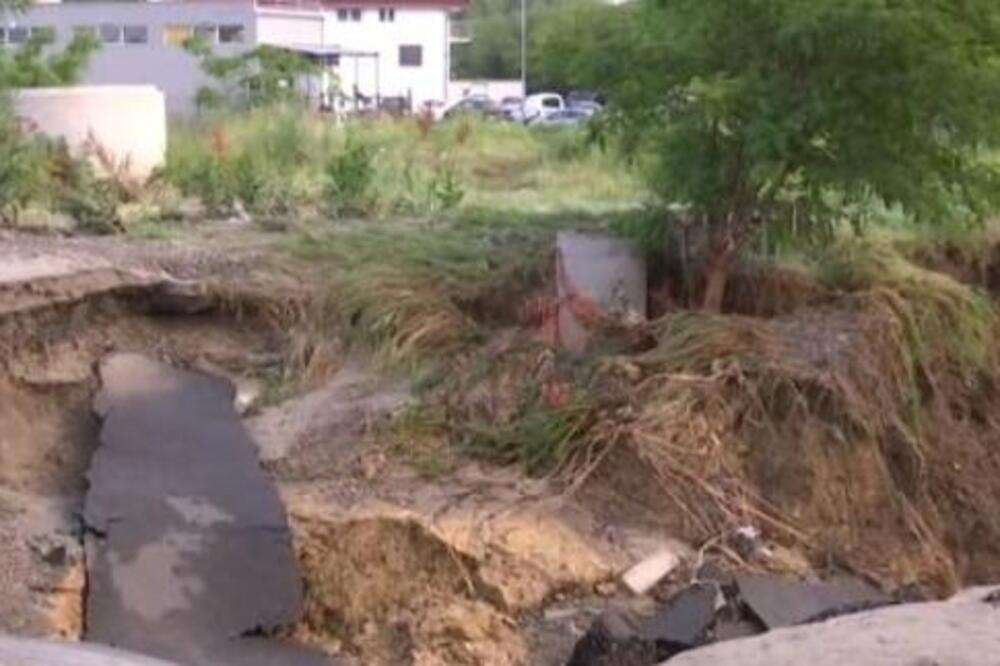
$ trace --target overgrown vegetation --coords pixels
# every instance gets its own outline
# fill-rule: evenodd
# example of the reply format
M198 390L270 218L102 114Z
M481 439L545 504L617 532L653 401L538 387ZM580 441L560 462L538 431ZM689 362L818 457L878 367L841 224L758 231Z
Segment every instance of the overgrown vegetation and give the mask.
M1000 6L988 0L956 3L913 0L891 3L831 0L730 3L724 0L684 0L666 3L643 3L623 9L622 34L612 40L621 49L607 49L602 23L558 53L560 58L592 64L578 69L595 74L594 84L605 89L618 111L621 130L655 152L658 167L651 172L650 184L665 202L679 208L686 223L704 227L707 236L702 254L702 304L717 311L721 305L728 271L763 228L792 228L798 235L825 234L840 222L863 223L872 206L897 207L907 215L929 222L952 222L960 216L981 219L995 209L999 188L995 162L987 157L1000 134L994 101L1000 86Z
M81 229L93 232L109 232L118 228L117 208L126 196L124 184L116 181L118 174L99 145L91 146L90 155L71 156L64 143L37 135L34 128L16 117L12 98L13 90L33 87L70 85L78 80L90 58L100 45L94 35L78 33L63 50L52 52L53 35L42 33L34 36L19 49L0 51L0 189L0 222L7 225L17 224L23 210L31 205L66 214L76 220ZM98 175L90 159L107 166L105 175ZM11 9L23 9L24 3L13 3Z
M519 126L468 120L427 127L414 120L354 122L341 126L292 106L265 109L173 129L165 177L186 193L198 196L222 213L238 202L257 215L283 215L306 219L333 216L381 218L435 214L461 207L506 209L512 212L569 209L583 210L634 205L643 195L634 173L623 167L616 156L586 143L586 137L578 133L538 133Z
M77 33L63 50L51 52L53 36L42 33L34 36L18 49L0 49L0 89L6 90L21 88L48 87L70 85L78 81L93 54L102 46L96 37L87 33Z
M310 230L296 239L295 252L328 267L336 308L348 337L374 350L390 363L414 367L450 359L470 351L473 343L482 342L490 330L481 317L495 308L517 308L517 296L536 286L556 233L566 227L595 228L605 223L600 217L578 213L534 214L468 209L459 215L428 221L405 220L366 225L352 225Z

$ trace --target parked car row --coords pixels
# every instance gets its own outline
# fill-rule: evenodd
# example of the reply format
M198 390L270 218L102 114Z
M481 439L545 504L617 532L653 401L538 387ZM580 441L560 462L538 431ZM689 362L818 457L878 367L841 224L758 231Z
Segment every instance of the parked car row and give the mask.
M583 92L572 92L565 97L556 93L542 93L530 95L525 98L515 97L506 97L498 104L486 95L478 94L465 97L452 104L434 110L435 118L446 119L468 114L521 123L531 126L556 127L574 127L586 124L589 120L603 111L596 94Z

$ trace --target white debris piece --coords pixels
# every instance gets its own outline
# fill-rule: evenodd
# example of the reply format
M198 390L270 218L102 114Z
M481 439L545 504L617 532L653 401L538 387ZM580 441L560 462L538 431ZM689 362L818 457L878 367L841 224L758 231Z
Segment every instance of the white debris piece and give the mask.
M648 592L681 564L682 560L675 549L666 547L657 551L649 557L641 561L626 572L622 578L625 585L636 595L642 595Z

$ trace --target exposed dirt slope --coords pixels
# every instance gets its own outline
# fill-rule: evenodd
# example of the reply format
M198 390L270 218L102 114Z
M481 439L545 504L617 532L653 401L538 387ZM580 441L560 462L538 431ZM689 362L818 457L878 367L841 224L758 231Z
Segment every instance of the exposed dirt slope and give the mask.
M0 239L0 535L0 631L33 636L78 636L81 630L82 562L79 524L75 516L85 487L84 474L96 441L96 426L91 415L91 400L96 384L93 365L111 350L146 353L178 364L202 367L234 378L280 379L293 336L270 315L291 298L281 272L274 269L269 299L260 299L253 288L266 280L254 243L244 252L231 251L221 260L206 260L207 253L187 245L134 245L122 240L72 240L9 235ZM192 290L163 269L168 265L183 276L200 279L203 287ZM243 292L232 267L247 266Z

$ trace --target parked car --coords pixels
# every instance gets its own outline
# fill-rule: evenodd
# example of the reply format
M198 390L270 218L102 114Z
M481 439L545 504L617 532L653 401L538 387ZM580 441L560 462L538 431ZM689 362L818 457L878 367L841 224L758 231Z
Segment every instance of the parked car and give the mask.
M506 97L501 100L500 107L500 115L506 120L514 122L524 122L525 114L525 100L521 97Z
M447 119L463 115L476 115L486 117L495 117L499 115L499 109L493 100L485 95L470 95L459 100L441 110L441 118Z
M590 117L596 116L603 111L603 106L597 102L593 101L577 100L569 102L568 108L585 113Z
M600 95L592 91L574 90L567 93L566 98L566 102L568 106L574 106L583 103L591 103L600 105L601 101Z
M580 109L574 108L567 108L552 113L546 116L541 116L534 119L529 123L533 127L579 127L584 125L591 119L592 114Z
M561 95L554 93L541 93L528 96L524 102L524 122L529 123L549 116L566 108L566 105Z

